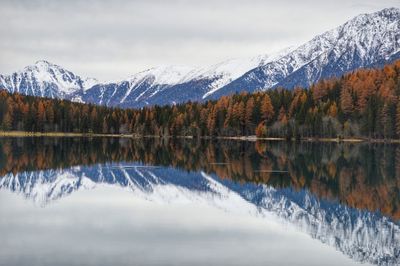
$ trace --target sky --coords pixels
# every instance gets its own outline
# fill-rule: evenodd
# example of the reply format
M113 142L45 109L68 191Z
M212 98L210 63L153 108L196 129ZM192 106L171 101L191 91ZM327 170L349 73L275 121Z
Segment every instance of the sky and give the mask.
M159 65L181 65L198 66L211 65L227 59L249 57L276 52L290 46L300 45L316 35L340 25L358 14L375 12L386 7L400 7L399 0L338 0L332 1L310 0L297 1L281 0L276 1L262 0L120 0L80 1L76 0L62 1L40 0L0 0L0 74L9 74L41 60L46 60L61 66L83 77L93 77L102 81L122 79L140 71Z

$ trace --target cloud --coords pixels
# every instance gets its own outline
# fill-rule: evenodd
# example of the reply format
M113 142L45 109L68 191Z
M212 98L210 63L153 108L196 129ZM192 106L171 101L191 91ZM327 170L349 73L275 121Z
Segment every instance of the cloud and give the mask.
M253 56L278 50L286 46L303 43L317 34L337 26L359 13L370 12L389 6L395 5L394 1L383 0L378 3L372 0L362 1L351 1L339 0L332 4L308 0L302 2L283 0L279 1L209 0L198 1L184 0L158 0L136 1L119 0L113 1L66 1L25 0L21 1L1 1L0 20L0 35L3 39L0 43L0 73L9 73L43 58L66 67L83 76L94 76L101 79L122 78L133 73L158 64L212 64L231 57Z

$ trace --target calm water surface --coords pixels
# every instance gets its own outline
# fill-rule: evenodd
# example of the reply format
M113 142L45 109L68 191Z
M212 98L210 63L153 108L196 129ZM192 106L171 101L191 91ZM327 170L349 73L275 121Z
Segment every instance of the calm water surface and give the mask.
M300 143L176 140L83 139L67 138L2 138L0 142L0 265L361 265L400 265L400 146L377 144Z

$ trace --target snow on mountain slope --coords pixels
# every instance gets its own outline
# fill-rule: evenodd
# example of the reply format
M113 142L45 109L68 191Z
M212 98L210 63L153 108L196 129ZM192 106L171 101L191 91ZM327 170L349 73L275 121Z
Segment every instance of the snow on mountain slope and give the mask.
M400 58L400 8L388 8L375 13L359 15L339 27L317 36L310 41L302 45L288 54L250 71L212 95L213 99L223 95L230 94L245 88L249 91L263 90L279 86L290 88L297 86L307 87L320 79L335 76L339 76L347 72L361 67L378 66Z
M95 85L99 83L99 81L97 79L93 78L85 78L82 82L82 87L84 91L88 90L89 89Z
M140 80L151 77L152 79L152 84L157 85L173 85L182 82L197 69L193 67L183 66L176 66L172 65L170 66L166 65L164 66L160 66L149 69L138 73L134 75L127 79L128 80L133 83L138 80Z
M134 88L137 88L141 83L147 82L148 86L147 89L142 92L137 96L135 100L137 101L148 91L152 90L149 96L150 97L154 95L164 88L177 84L184 82L187 77L196 69L191 67L183 66L159 66L138 73L128 78L127 80L129 83L129 89L121 100L122 104L130 94ZM157 88L153 91L152 88Z
M69 71L64 69L57 65L42 60L36 62L34 65L25 67L23 70L16 72L8 76L0 76L0 88L4 88L10 92L16 92L28 95L56 98L66 98L71 94L86 89L98 81L91 79L82 80L80 77Z
M115 105L126 107L139 107L156 104L161 105L182 102L192 100L201 100L208 94L224 86L233 80L239 77L249 70L258 66L268 60L269 56L260 56L248 59L233 59L208 67L163 66L149 69L138 73L130 77L123 81L116 83L104 84L100 86L96 86L85 92L82 99L87 102L98 104Z
M82 79L78 76L53 64L43 61L39 61L33 66L27 67L22 71L6 76L0 76L0 87L12 92L18 92L30 95L70 99L76 101L110 106L131 107L172 104L190 101L202 101L210 99L217 99L222 96L245 90L251 92L281 86L288 88L299 86L306 87L323 78L342 75L347 72L362 67L380 66L400 58L400 8L388 8L374 13L359 15L342 25L336 28L317 36L308 42L298 47L284 50L274 55L265 55L243 59L231 59L208 67L164 66L152 68L133 75L123 81L108 83L99 83L92 79Z
M56 65L45 61L37 61L34 66L29 66L24 69L9 76L0 76L0 86L11 92L18 92L24 94L45 97L68 99L79 102L85 102L110 106L139 107L151 104L168 104L191 100L200 100L210 94L231 82L250 70L284 54L284 50L272 55L266 55L250 58L232 59L207 67L169 66L158 66L135 74L122 81L113 83L100 83L95 79L89 78L83 79ZM18 83L13 82L18 79Z
M200 77L218 77L209 87L207 92L203 95L202 99L203 99L212 94L219 89L223 87L244 74L248 71L257 67L265 64L283 55L282 51L271 55L258 56L253 58L245 59L230 59L215 65L203 70L204 72L197 76ZM287 51L292 48L287 48L283 50L283 51Z
M292 48L288 48L274 54L268 55L262 55L251 58L243 58L231 59L211 66L201 67L167 66L152 68L134 75L123 81L116 83L104 84L100 86L95 86L85 93L82 99L87 102L98 104L103 104L112 106L116 105L124 107L142 107L148 105L155 105L172 104L189 101L200 101L250 70L282 56L288 52Z

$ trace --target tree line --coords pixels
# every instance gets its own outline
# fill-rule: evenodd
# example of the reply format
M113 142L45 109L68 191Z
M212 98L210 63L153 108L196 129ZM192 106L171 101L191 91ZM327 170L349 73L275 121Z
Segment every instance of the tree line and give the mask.
M218 100L203 102L191 102L174 105L145 107L140 109L124 109L78 103L64 100L34 97L0 91L0 129L36 132L68 132L165 136L233 136L256 135L260 137L285 137L289 138L320 137L360 137L393 139L400 137L400 60L378 69L359 69L343 76L323 80L307 88L296 88L292 90L280 88L252 93L241 92L230 96L223 96Z

